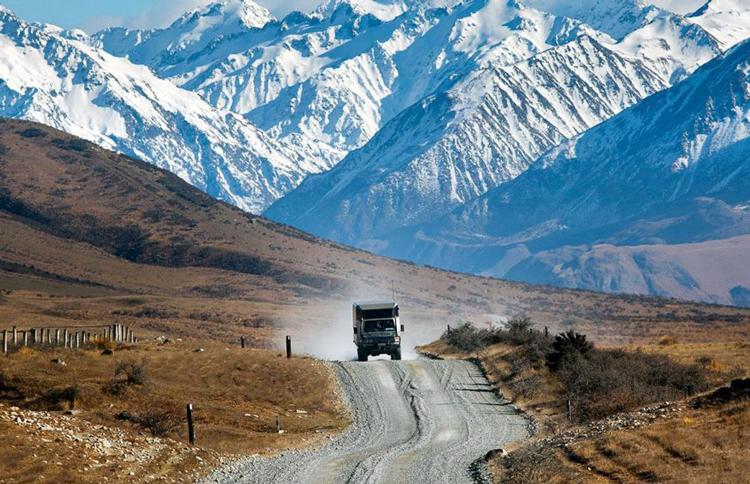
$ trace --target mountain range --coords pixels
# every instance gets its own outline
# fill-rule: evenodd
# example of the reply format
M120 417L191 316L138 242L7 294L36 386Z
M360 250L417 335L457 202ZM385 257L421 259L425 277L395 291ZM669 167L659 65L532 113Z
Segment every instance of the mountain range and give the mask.
M528 280L611 291L633 291L736 304L724 288L686 291L685 286L611 283L592 273L549 270L572 257L609 261L609 255L591 254L599 241L638 252L694 243L708 244L714 252L724 252L722 224L702 237L623 239L577 235L575 241L559 235L560 244L533 245L526 242L490 249L481 245L506 228L492 225L506 216L473 220L465 228L454 223L509 186L553 164L550 157L636 106L675 85L695 81L695 71L750 35L750 7L739 0L712 0L692 14L681 16L641 0L564 2L557 0L329 0L310 13L295 12L280 20L251 0L222 0L187 13L165 28L148 30L108 29L93 35L25 22L6 9L0 10L0 116L39 121L165 168L215 197L322 236L384 254L452 268ZM696 217L717 210L715 197L694 191L688 211ZM653 141L641 132L626 141L638 146ZM523 210L543 209L551 200L541 197ZM590 209L591 230L576 226L575 233L598 232ZM621 148L601 164L621 163ZM613 263L612 273L626 273L623 263ZM724 232L734 237L744 234L733 225ZM683 130L663 134L685 138ZM550 230L541 230L538 237L550 237ZM521 230L540 230L535 224Z

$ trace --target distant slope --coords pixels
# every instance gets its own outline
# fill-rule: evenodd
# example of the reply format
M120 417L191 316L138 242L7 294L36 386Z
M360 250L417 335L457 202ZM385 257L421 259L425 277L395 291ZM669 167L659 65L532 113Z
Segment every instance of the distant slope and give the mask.
M211 198L167 172L46 127L22 121L0 120L0 290L0 319L28 324L50 320L77 322L127 321L138 327L162 333L209 336L236 341L238 334L248 334L258 342L278 341L278 331L303 337L294 348L331 357L344 357L351 352L350 301L391 297L394 288L407 325L407 346L427 342L439 335L447 324L467 320L483 323L523 312L554 329L573 324L601 340L616 338L653 338L663 328L678 324L689 329L697 322L711 320L711 327L732 332L744 328L738 322L750 323L750 312L640 298L627 298L514 283L445 272L398 262L316 239L302 232L253 216Z
M750 41L745 41L675 87L650 98L545 155L528 172L431 225L398 236L400 241L417 240L410 248L402 251L396 242L387 253L453 268L460 267L495 275L602 290L657 294L727 303L740 302L734 294L745 292L750 285L750 273L724 270L731 259L737 268L750 266L748 238L739 237L750 233L750 129L748 123L750 112ZM610 243L624 248L589 247ZM679 244L672 247L652 247L656 244Z

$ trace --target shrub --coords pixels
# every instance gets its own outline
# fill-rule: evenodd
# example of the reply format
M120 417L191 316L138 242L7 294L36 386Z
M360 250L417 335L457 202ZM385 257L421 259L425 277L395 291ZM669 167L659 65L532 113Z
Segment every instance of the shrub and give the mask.
M80 389L76 385L65 387L53 388L47 391L38 398L29 403L29 407L45 410L65 410L74 408L76 403L80 396Z
M454 348L466 352L472 352L501 341L501 330L493 329L478 329L469 323L465 323L456 327L447 329L440 338Z
M580 353L568 354L562 361L557 373L565 389L565 395L571 406L573 420L583 422L604 417L616 413L630 410L649 403L682 398L707 388L706 372L697 366L681 364L674 362L664 355L625 352L621 350L590 350L585 356Z
M147 372L145 366L145 360L139 363L132 361L126 362L119 362L115 369L115 380L121 377L125 376L125 382L129 384L142 385L148 382Z
M31 127L24 130L17 132L21 137L28 138L46 137L47 133L41 129L35 127Z
M115 417L120 420L128 420L143 427L151 432L154 437L161 437L166 435L180 425L180 419L173 411L149 410L140 414L131 414L127 412L120 412Z
M559 370L561 366L566 359L575 359L579 356L588 354L593 349L593 345L587 340L585 335L570 330L557 336L552 343L552 351L546 355L547 365L553 372Z
M510 389L515 393L525 398L532 398L538 394L541 385L543 381L542 377L538 375L532 375L514 381L509 384Z
M526 317L518 317L509 320L506 324L507 328L507 335L509 342L515 345L521 345L530 342L533 338L540 333L533 331L531 318Z

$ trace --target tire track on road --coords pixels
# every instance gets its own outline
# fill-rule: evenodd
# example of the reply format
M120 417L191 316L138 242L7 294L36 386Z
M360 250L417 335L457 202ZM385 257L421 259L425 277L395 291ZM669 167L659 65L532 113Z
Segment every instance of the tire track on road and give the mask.
M477 366L467 361L443 361L420 359L409 361L338 362L331 364L339 379L345 400L352 412L352 425L342 435L318 449L290 451L273 458L252 457L221 469L208 478L206 482L289 483L469 483L474 482L477 472L471 467L490 451L528 437L527 421L516 409L497 395Z

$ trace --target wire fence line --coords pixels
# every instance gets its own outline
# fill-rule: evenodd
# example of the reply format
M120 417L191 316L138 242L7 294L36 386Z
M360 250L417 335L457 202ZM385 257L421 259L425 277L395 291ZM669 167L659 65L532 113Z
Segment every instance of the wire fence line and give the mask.
M3 354L8 354L23 347L59 347L73 349L89 347L102 342L125 343L137 343L138 339L130 327L119 323L114 324L55 327L46 326L25 328L14 326L0 330L1 332Z

